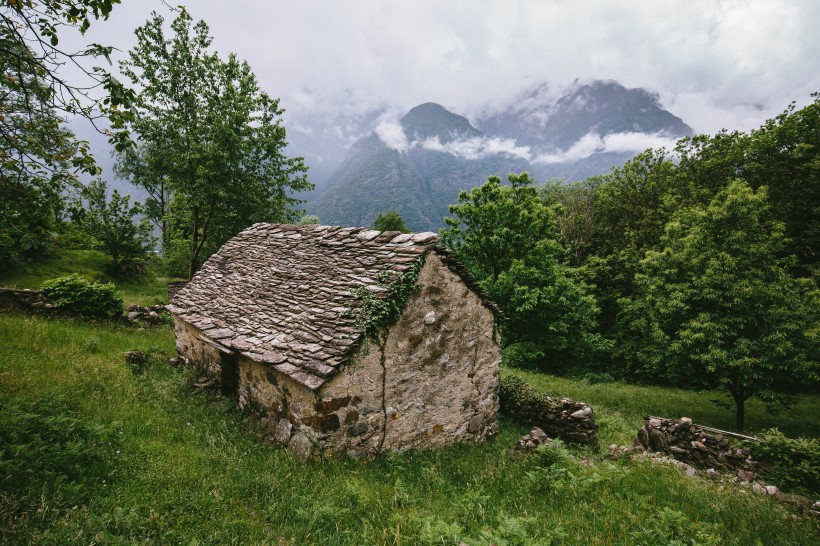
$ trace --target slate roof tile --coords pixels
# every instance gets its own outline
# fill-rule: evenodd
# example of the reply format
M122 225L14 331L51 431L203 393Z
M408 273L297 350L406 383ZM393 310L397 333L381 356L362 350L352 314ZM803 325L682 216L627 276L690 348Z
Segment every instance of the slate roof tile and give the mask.
M311 389L320 388L354 352L364 334L347 311L361 304L353 292L364 285L379 295L388 292L378 285L379 275L387 270L401 273L408 270L414 261L432 250L441 256L445 264L484 300L485 305L499 317L504 317L496 306L485 297L466 269L445 250L437 247L438 237L433 233L405 234L364 229L326 226L299 226L283 224L255 224L233 238L208 260L190 282L175 295L168 309L180 318L201 329L211 339L269 365Z

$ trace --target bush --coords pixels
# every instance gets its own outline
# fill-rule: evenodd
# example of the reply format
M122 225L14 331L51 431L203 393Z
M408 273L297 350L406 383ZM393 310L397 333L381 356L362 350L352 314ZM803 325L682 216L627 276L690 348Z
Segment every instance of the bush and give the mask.
M501 362L502 366L523 369L539 369L546 353L537 344L530 342L522 342L512 344L505 348L502 352L502 358Z
M761 473L764 478L782 489L804 494L814 497L820 496L820 439L814 438L789 438L775 428L763 432L759 437L761 442L752 446L754 457L763 463L764 469Z
M589 385L605 383L611 383L615 381L615 379L610 373L606 372L587 372L581 376L581 381Z
M104 317L113 318L122 314L123 304L123 298L116 290L112 283L103 284L96 282L90 282L76 275L72 275L50 280L44 282L41 288L43 295L50 300L60 309L88 317Z

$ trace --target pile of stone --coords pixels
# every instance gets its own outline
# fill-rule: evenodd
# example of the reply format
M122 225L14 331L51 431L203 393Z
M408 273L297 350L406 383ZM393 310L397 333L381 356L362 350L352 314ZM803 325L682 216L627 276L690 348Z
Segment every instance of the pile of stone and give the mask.
M53 309L55 306L46 299L40 291L24 289L0 288L0 308L48 309Z
M514 451L523 452L537 452L539 445L548 444L552 439L540 428L534 427L529 433L521 438L513 449Z
M689 477L700 477L723 483L733 483L744 489L758 494L769 495L789 504L808 510L813 516L820 516L820 502L801 495L792 494L781 492L777 486L766 483L755 471L742 468L734 469L723 468L722 472L711 467L704 470L696 468L692 465L660 452L647 451L636 440L636 444L630 447L613 444L608 447L609 455L616 460L624 459L633 460L649 460L654 463L671 465L679 468Z
M588 446L597 451L599 447L598 428L593 411L586 403L566 398L556 398L536 390L518 377L503 377L499 383L499 398L502 412L522 424L538 427L551 436L569 442Z
M634 444L647 450L665 453L680 461L698 468L729 469L735 470L740 469L754 472L758 464L751 458L749 447L735 447L729 441L726 433L708 431L701 427L692 423L691 419L685 417L673 420L654 417L646 417L644 426L639 430Z
M164 305L160 304L145 307L136 305L129 305L127 308L127 318L131 321L139 321L151 324L161 324L166 320L169 315Z

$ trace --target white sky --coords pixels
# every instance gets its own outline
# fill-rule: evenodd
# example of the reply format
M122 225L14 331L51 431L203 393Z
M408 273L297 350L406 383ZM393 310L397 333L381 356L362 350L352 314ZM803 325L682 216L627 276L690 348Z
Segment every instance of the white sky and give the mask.
M449 1L436 0L370 1L189 0L186 7L195 19L206 19L214 39L214 47L225 55L231 50L250 63L265 90L277 97L295 120L307 113L360 112L387 104L401 113L422 102L433 101L469 118L513 99L525 89L547 80L556 89L575 80L614 79L628 87L644 87L660 94L662 105L699 132L713 133L722 128L747 130L782 111L792 101L807 105L812 91L820 91L820 2L816 0L703 0ZM136 42L132 32L156 9L170 21L174 16L160 0L125 0L113 10L110 21L94 23L86 38L126 50Z

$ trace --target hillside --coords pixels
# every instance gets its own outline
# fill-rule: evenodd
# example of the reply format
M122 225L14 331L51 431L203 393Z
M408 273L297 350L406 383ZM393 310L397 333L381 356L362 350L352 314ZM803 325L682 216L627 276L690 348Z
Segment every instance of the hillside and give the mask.
M499 435L490 442L431 451L388 454L373 461L331 460L297 464L284 449L263 442L264 431L227 399L192 385L195 377L189 369L169 367L167 359L175 350L170 327L140 329L79 321L0 314L0 351L11 358L0 359L0 436L2 440L0 518L3 544L125 544L144 543L229 544L471 544L666 544L673 540L712 544L814 544L818 535L812 519L764 495L746 494L736 487L685 475L679 468L642 461L615 464L605 456L555 446L541 455L512 458L509 450L527 429L502 419ZM628 443L646 411L665 414L689 407L709 409L712 394L653 388L642 392L621 384L591 386L560 379L555 385L587 398L597 409L603 443ZM817 396L803 398L790 414L791 432L799 432L816 412ZM133 348L151 355L145 368L129 370L122 353ZM751 408L755 422L765 427L774 423L760 405ZM633 402L614 409L625 393Z

